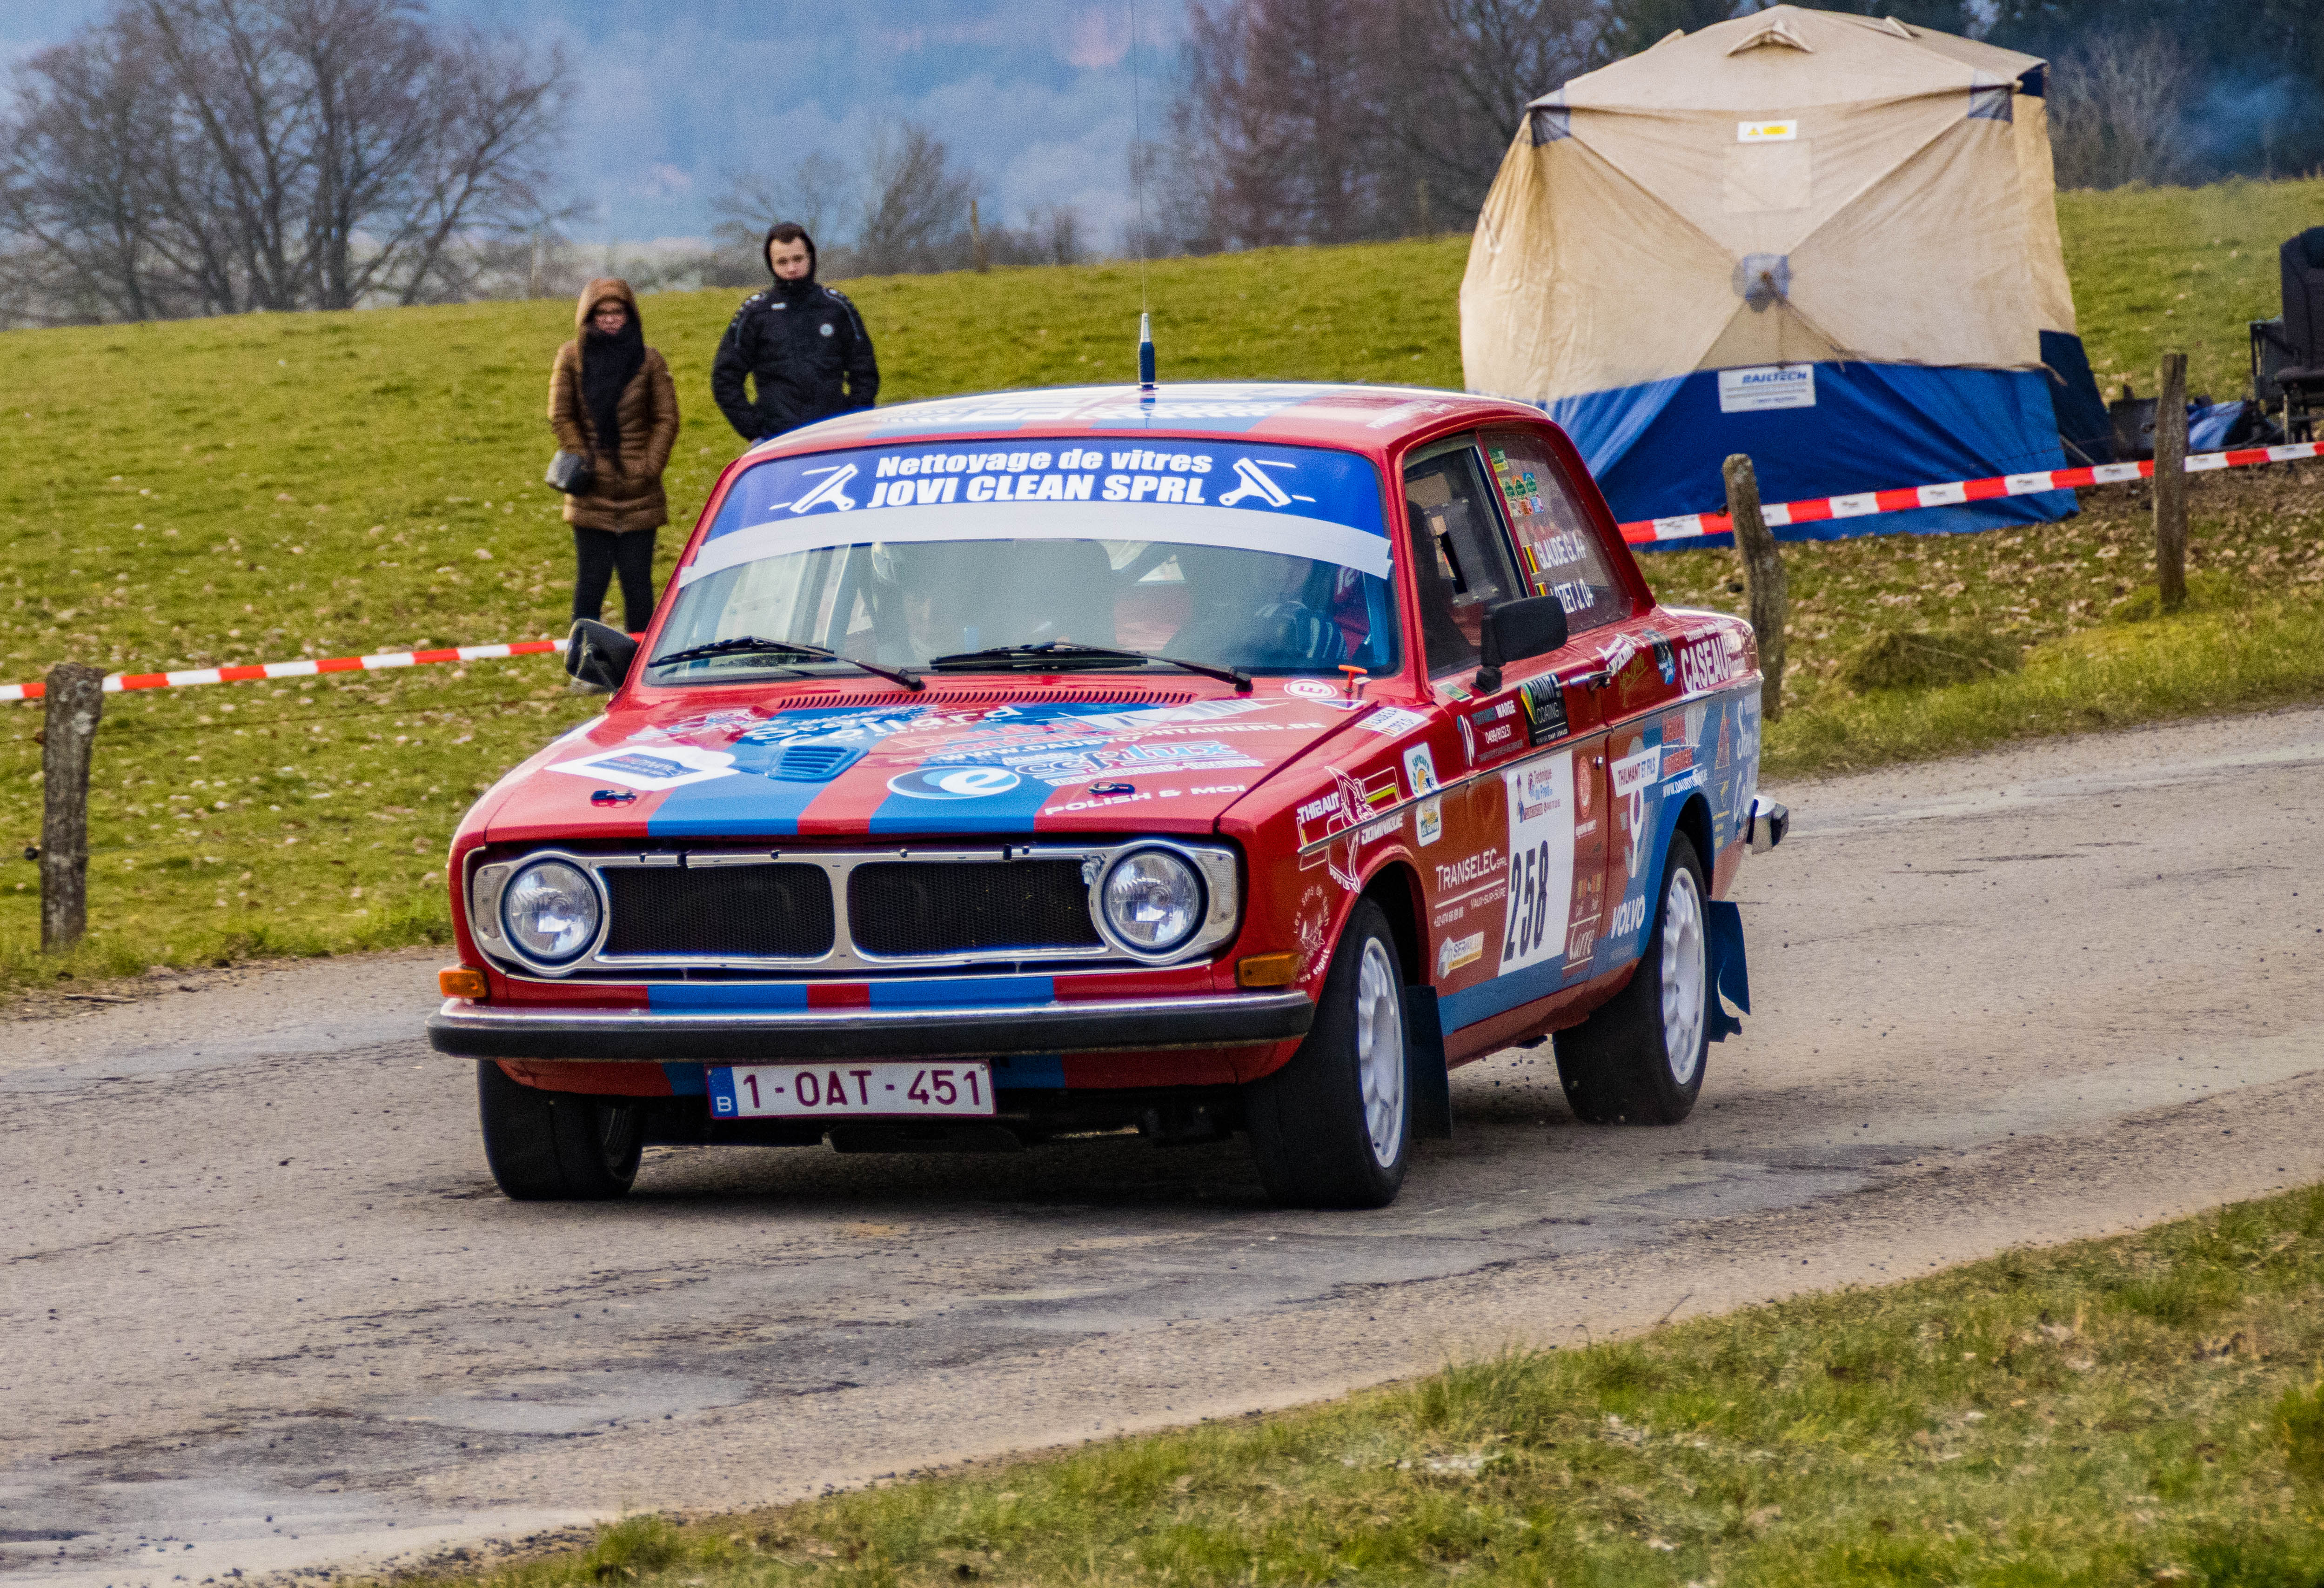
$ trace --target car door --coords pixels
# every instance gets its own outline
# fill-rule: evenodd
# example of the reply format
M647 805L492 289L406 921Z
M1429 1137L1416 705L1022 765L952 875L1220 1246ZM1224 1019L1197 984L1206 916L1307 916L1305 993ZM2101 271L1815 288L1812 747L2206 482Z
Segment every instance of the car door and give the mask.
M1609 659L1637 642L1628 633L1643 605L1618 570L1618 563L1556 449L1538 431L1488 430L1480 441L1516 544L1527 594L1554 596L1566 613L1570 636L1557 669L1568 700L1590 717L1595 780L1580 796L1590 807L1576 822L1588 853L1576 858L1589 877L1577 880L1566 948L1570 981L1609 968L1596 963L1595 947L1609 928L1607 889L1618 865L1627 871L1630 859L1624 814L1636 765L1624 766L1623 808L1615 809L1612 768L1620 752L1611 730L1648 669L1609 666Z
M1513 504L1480 439L1473 433L1435 443L1407 457L1404 472L1409 557L1431 685L1457 725L1459 763L1443 769L1444 781L1462 780L1445 801L1445 857L1425 869L1434 965L1450 1057L1486 1050L1542 1015L1536 1006L1567 985L1577 939L1586 965L1604 879L1604 761L1592 693L1584 683L1593 660L1574 647L1508 664L1499 688L1480 694L1474 689L1484 612L1500 602L1548 592L1520 561Z

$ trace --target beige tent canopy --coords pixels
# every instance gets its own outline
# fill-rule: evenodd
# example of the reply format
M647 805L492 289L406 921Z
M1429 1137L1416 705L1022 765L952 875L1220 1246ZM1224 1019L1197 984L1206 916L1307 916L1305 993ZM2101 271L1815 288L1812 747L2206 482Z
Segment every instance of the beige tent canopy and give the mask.
M1720 505L1720 458L1749 452L1768 500L1785 501L2051 469L2109 457L2107 421L2079 340L2056 224L2041 60L1892 21L1780 5L1665 41L1535 100L1480 213L1461 293L1463 359L1469 389L1540 403L1571 432L1623 521L1674 518ZM1787 531L1799 535L1972 529L2072 512L2068 491Z
M1890 21L1781 5L1663 42L1535 100L1481 211L1462 291L1463 358L1469 388L1539 402L1636 384L1692 370L1840 359L2031 370L2042 363L2038 332L2076 328L2054 217L2051 154L2036 58Z

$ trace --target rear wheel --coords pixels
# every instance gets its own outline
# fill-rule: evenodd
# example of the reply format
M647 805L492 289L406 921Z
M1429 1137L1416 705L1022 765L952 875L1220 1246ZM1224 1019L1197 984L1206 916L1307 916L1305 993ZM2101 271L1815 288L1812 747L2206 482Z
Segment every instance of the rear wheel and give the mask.
M622 1197L628 1193L641 1159L643 1109L638 1100L546 1091L521 1085L510 1078L496 1062L485 1061L477 1066L480 1118L488 1162L498 1187L514 1200L604 1200Z
M1245 1113L1253 1151L1266 1190L1278 1205L1370 1209L1393 1202L1404 1177L1411 1126L1400 966L1384 913L1369 900L1358 903L1327 972L1314 1025L1289 1063L1250 1088Z
M1566 1099L1577 1117L1591 1123L1675 1124L1688 1116L1700 1093L1707 1056L1710 989L1702 872L1692 841L1683 833L1674 837L1664 868L1662 891L1644 954L1626 987L1580 1027L1555 1034L1556 1060Z

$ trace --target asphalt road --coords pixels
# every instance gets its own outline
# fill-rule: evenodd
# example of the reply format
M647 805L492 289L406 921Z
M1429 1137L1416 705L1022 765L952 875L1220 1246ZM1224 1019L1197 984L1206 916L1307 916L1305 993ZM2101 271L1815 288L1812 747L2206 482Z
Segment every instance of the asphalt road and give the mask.
M1555 1343L1817 1287L1902 1277L2017 1243L2106 1233L2324 1176L2324 919L2316 869L2324 711L2306 710L2088 740L1778 790L1799 818L1785 848L1747 863L1742 882L1758 1014L1713 1054L1702 1107L1675 1130L1583 1129L1564 1113L1546 1052L1502 1054L1454 1077L1455 1140L1422 1145L1400 1204L1385 1213L1323 1214L1268 1209L1240 1144L1163 1150L1114 1138L1002 1158L841 1158L822 1149L655 1149L626 1205L521 1207L493 1191L474 1129L471 1074L423 1046L434 956L401 956L245 973L8 1029L0 1086L0 1583L158 1583L389 1559L557 1528L630 1508L744 1506L930 1464L1312 1399L1515 1343Z

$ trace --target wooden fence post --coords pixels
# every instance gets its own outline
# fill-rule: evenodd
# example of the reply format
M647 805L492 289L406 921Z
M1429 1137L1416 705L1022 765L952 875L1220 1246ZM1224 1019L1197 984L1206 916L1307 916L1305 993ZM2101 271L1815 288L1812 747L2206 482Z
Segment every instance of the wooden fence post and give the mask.
M1763 717L1771 722L1782 717L1782 685L1786 656L1787 581L1777 545L1764 520L1754 464L1748 455L1729 456L1723 466L1729 513L1744 568L1750 620L1757 636L1762 678Z
M94 737L101 716L103 672L97 668L68 661L52 669L46 680L42 731L44 804L40 855L42 951L60 952L78 944L87 928L88 793Z
M2186 461L2188 444L2186 402L2187 357L2182 352L2163 354L2160 372L2160 393L2154 421L2153 499L2159 604L2163 612L2176 612L2185 604L2188 526Z

